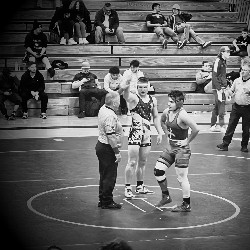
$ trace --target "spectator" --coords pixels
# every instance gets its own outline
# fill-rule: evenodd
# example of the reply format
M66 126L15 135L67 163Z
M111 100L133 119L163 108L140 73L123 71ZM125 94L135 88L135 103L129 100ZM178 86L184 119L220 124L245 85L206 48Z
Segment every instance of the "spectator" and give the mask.
M232 106L232 112L231 110L228 126L225 134L223 138L223 142L217 146L220 150L224 151L228 151L228 147L232 140L233 135L238 124L240 118L242 118L242 131L241 152L248 152L248 148L247 148L249 140L250 118L250 58L243 60L242 65L241 74L240 72L240 77L234 80L233 84L230 89L231 95L234 95L234 103Z
M105 3L104 7L96 13L95 20L95 42L98 44L102 42L103 40L103 35L109 35L111 36L116 35L118 40L118 43L123 44L125 43L124 35L123 34L123 30L119 25L119 18L117 12L113 10L110 3Z
M124 71L123 75L124 81L125 83L128 79L130 82L130 92L135 93L137 93L137 84L138 80L140 77L144 77L144 73L139 69L140 62L137 60L132 60L130 63L130 68Z
M83 60L81 70L82 68L82 72L76 74L73 79L72 88L74 89L79 88L79 106L80 110L79 111L78 118L83 118L86 116L85 111L85 105L86 97L94 97L101 101L101 106L104 104L105 96L107 92L105 89L101 89L101 88L100 84L96 75L89 71L90 67L90 65L88 61L84 61Z
M73 36L74 22L71 17L70 14L69 5L70 7L71 0L63 0L62 2L62 6L56 9L56 10L52 18L50 25L50 30L53 30L55 26L58 26L59 27L60 35L60 44L62 45L66 45L66 44L70 45L74 45L78 43L74 41Z
M184 33L184 40L182 44L182 47L186 45L186 44L190 42L190 37L191 37L199 44L204 48L208 47L212 43L211 41L207 42L206 42L197 35L191 27L190 24L185 23L190 20L192 16L192 15L187 13L181 12L180 7L178 4L174 4L172 8L172 14L173 15L169 16L170 27L177 33Z
M26 35L25 40L25 45L26 51L24 59L24 62L30 62L28 61L36 62L40 62L44 63L47 70L51 78L55 75L55 71L52 67L50 63L46 54L47 42L47 37L42 31L42 25L36 20L35 19L33 26L33 28L30 33Z
M248 34L248 29L246 28L245 27L242 31L242 35L233 40L233 44L234 45L230 46L231 53L229 54L232 56L239 56L241 57L250 56L250 37Z
M123 92L120 87L121 84L123 80L123 76L120 74L120 70L119 68L114 66L109 69L109 73L104 77L104 89L108 92L117 91L120 95L120 103L121 113L122 115L126 115L128 110L127 109L127 105L125 100L121 92Z
M118 164L121 160L121 155L119 149L122 145L121 145L123 134L123 129L121 124L116 114L120 104L120 98L118 92L111 92L106 94L105 101L105 105L102 106L98 114L98 126L99 134L97 143L95 148L99 163L99 172L100 176L99 187L99 198L98 207L101 207L103 209L121 209L122 206L113 200L113 191L115 186L117 175L117 170Z
M1 112L7 120L14 120L16 117L16 112L19 107L21 104L21 98L18 93L19 80L16 76L12 76L10 70L7 68L3 68L2 73L0 76L0 110ZM7 110L4 103L7 99L8 100L14 103L14 108L12 114L8 117Z
M45 119L47 118L46 113L48 100L48 96L45 92L45 83L43 75L37 70L37 67L35 62L30 62L28 63L27 64L27 71L21 76L20 87L20 92L22 99L23 119L27 119L28 117L28 112L27 101L32 98L36 100L36 101L41 100L41 113L40 118Z
M170 36L175 43L177 43L178 48L182 48L183 44L179 39L176 33L170 28L166 18L165 18L163 14L160 13L161 9L161 7L159 3L153 3L152 6L153 13L147 15L146 20L146 24L149 31L154 32L156 33L160 40L164 49L166 49L167 48L168 40L165 36Z
M197 85L196 92L201 93L212 93L212 70L209 62L207 61L203 61L202 64L202 68L198 73L197 71L196 77L196 81Z
M215 101L214 108L212 112L211 123L210 131L215 132L219 130L220 132L225 133L226 131L224 127L225 105L225 101L226 97L224 91L225 90L227 86L226 69L226 61L230 56L230 50L228 46L222 46L218 55L213 65L212 74L212 87ZM219 115L219 124L220 126L218 130L216 126L217 118Z
M71 15L73 22L74 20L74 25L75 31L78 41L79 44L86 44L90 43L86 40L87 34L91 32L91 25L90 14L88 10L82 0L79 0L75 2L72 9L71 10Z

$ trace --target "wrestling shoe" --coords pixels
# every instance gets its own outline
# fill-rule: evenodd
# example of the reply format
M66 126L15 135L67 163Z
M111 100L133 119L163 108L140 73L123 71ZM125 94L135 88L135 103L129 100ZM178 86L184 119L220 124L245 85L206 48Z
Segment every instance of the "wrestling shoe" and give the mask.
M146 188L145 185L139 185L138 187L137 185L135 192L138 194L154 194L154 191L152 191Z
M228 151L228 145L224 143L220 143L222 144L218 144L217 147L218 148L222 151Z
M190 204L187 203L183 201L181 205L176 207L171 210L171 212L191 212L191 208Z
M164 205L172 202L172 200L170 196L165 194L162 194L162 199L159 203L154 206L159 207L165 206Z
M132 191L131 187L125 187L125 197L129 199L133 198L134 196L133 192Z
M180 49L181 49L187 44L187 40L185 38L184 41L177 47Z
M112 203L104 205L101 206L102 209L121 209L122 205L119 204L115 202L112 202Z

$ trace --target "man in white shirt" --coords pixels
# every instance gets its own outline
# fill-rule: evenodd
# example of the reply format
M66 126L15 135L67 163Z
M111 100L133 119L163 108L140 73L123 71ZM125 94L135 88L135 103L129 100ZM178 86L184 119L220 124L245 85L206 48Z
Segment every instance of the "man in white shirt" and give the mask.
M127 113L127 105L125 99L123 98L122 91L120 87L121 84L123 80L123 76L120 74L120 70L118 67L114 66L109 69L109 73L104 77L104 88L106 91L110 93L110 92L117 91L120 95L120 103L121 113L122 115L126 115Z

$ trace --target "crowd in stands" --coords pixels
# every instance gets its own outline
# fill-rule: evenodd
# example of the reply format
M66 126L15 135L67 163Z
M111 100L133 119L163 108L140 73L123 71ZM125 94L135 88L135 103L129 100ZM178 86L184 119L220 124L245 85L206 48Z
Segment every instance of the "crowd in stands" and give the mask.
M42 30L42 26L36 19L33 25L33 29L27 34L24 44L26 50L23 61L27 64L27 70L23 75L21 79L21 83L16 84L17 79L12 76L9 69L4 69L0 79L0 98L1 111L6 119L15 119L17 109L21 104L24 119L28 118L28 114L27 101L31 98L37 100L41 100L41 118L45 119L48 100L48 96L45 92L45 81L43 76L39 71L37 67L43 62L50 78L53 78L55 71L51 64L48 56L46 50L48 43L47 37ZM94 24L91 24L90 13L82 0L62 0L62 6L57 8L53 16L49 27L50 31L57 29L59 37L59 43L62 45L86 45L93 41L97 44L102 43L105 35L116 36L119 44L124 44L125 40L123 30L119 25L119 16L110 3L104 3L104 6L96 12ZM79 112L78 117L83 119L86 115L86 106L89 101L95 102L95 106L97 109L103 105L106 94L112 91L117 91L121 97L121 115L129 114L126 102L119 91L121 83L130 79L131 84L130 91L136 93L137 89L137 80L145 75L139 68L140 61L136 60L132 60L127 70L121 76L119 67L111 67L104 79L104 88L102 88L98 80L97 76L90 71L90 65L88 61L83 61L81 67L81 72L74 76L72 86L73 89L79 89ZM197 35L188 22L192 17L191 13L182 12L179 4L172 5L172 12L170 16L166 17L161 13L161 5L158 3L152 3L152 13L147 15L145 19L148 31L156 33L164 49L167 49L169 36L176 43L178 48L180 49L189 44L191 38L204 48L208 47L213 42L209 41L205 41ZM196 75L196 81L197 85L196 92L201 93L213 93L214 87L212 84L212 71L215 62L203 61L201 69ZM241 35L233 40L229 47L230 55L237 56L243 58L250 55L250 38L248 29L244 28ZM8 99L15 104L13 112L10 116L7 113L4 103ZM225 59L221 60L223 64Z

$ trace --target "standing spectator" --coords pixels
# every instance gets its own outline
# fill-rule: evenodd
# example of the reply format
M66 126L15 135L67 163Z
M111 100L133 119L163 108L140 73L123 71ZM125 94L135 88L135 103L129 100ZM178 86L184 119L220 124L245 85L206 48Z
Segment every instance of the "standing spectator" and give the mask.
M105 89L101 89L101 88L100 84L96 75L91 72L90 71L90 65L88 61L84 61L83 60L81 70L82 68L82 72L76 74L73 79L72 88L74 89L79 88L79 106L80 110L79 111L78 118L83 118L86 116L85 111L85 105L86 97L94 97L101 101L101 106L104 104L105 96L107 92Z
M212 74L212 87L215 101L214 108L212 112L211 123L210 131L213 132L219 131L218 130L216 126L217 118L219 115L219 126L220 124L219 130L223 133L227 132L226 131L224 127L225 105L225 101L226 97L224 91L227 87L226 68L227 67L226 60L229 59L230 55L230 50L228 46L222 46L218 55L213 65Z
M49 29L52 30L53 30L55 26L58 26L59 27L60 39L60 44L63 45L67 45L65 44L71 45L75 45L78 43L74 41L73 34L74 26L74 22L71 17L70 14L69 5L70 7L71 0L63 0L62 3L63 4L61 7L57 8L51 20L50 26Z
M47 42L47 37L42 31L42 25L36 20L35 19L33 26L33 28L30 33L26 35L25 40L25 45L26 51L24 59L25 63L30 61L35 62L43 62L51 78L55 75L55 71L51 65L46 54Z
M99 200L98 207L101 207L103 209L119 209L123 206L113 201L113 191L115 186L117 175L117 170L118 164L121 160L121 155L119 149L121 145L123 133L122 125L121 125L115 112L118 110L120 103L120 98L118 92L111 92L106 94L105 101L105 105L103 105L99 111L98 118L98 128L99 132L98 141L95 148L96 152L99 162L99 172L100 176L99 185Z
M123 96L122 92L121 87L120 87L123 81L123 77L120 73L120 69L118 67L114 66L109 69L109 73L104 77L104 89L108 92L117 91L120 95L120 103L121 113L122 115L126 115L127 113L127 106L126 101Z
M17 77L16 76L12 76L10 70L7 68L3 68L2 73L0 76L0 110L1 112L7 120L14 120L16 117L16 112L19 107L21 104L21 98L18 93L19 81ZM7 110L4 103L7 99L14 103L14 108L12 113L10 116L7 114Z
M174 4L172 8L172 14L173 15L169 16L170 27L177 33L184 33L184 40L182 44L182 47L186 45L190 41L190 37L192 38L199 44L204 48L208 47L212 43L211 41L207 42L206 42L196 34L189 24L185 23L191 19L192 15L187 13L181 12L180 7L178 4Z
M223 138L223 142L217 146L220 150L224 151L228 151L228 147L232 140L232 138L240 118L242 118L242 131L241 152L248 152L248 148L247 148L249 140L250 118L250 59L243 59L240 77L234 80L233 84L230 89L231 94L234 95L234 103L232 106L232 110L230 114L229 123L225 134Z
M166 18L165 18L163 14L159 13L161 12L161 7L159 3L153 3L152 6L153 13L147 15L146 20L146 24L149 31L154 32L156 33L160 40L164 49L166 49L167 48L168 40L165 36L170 36L175 43L177 43L178 48L182 48L183 46L183 44L179 39L176 33L170 28Z
M207 61L203 61L202 64L202 68L198 73L197 71L196 77L196 81L197 85L196 92L201 93L212 93L212 70L209 62Z
M87 34L88 33L90 33L92 28L91 27L90 13L89 12L82 0L79 0L75 2L72 9L71 10L71 17L74 22L74 25L75 31L79 44L86 44L90 43L86 40Z
M111 36L116 35L118 40L118 43L123 44L125 43L124 35L123 34L123 30L119 25L119 18L117 12L111 8L111 4L109 3L105 3L104 7L96 13L95 20L95 41L97 44L102 42L103 40L103 36L105 35L109 35Z
M241 57L250 56L250 36L248 34L248 29L246 28L245 27L242 31L242 32L241 36L233 40L233 44L234 45L230 46L231 53L229 54L232 56L239 56Z
M172 200L169 193L167 180L166 175L167 169L171 167L171 165L175 163L175 169L178 181L181 187L182 191L183 201L181 205L174 208L172 212L191 212L190 199L190 184L188 178L188 170L190 157L191 155L190 142L193 141L199 132L199 129L197 125L191 118L188 114L183 107L184 99L184 94L180 91L176 91L171 91L169 94L168 108L164 110L161 119L161 126L167 137L167 141L166 148L158 159L154 170L154 174L157 180L162 192L162 198L156 206L161 207L168 203L170 203ZM191 132L189 136L188 132L189 128L191 128Z
M45 92L45 84L43 75L37 70L37 67L35 62L30 62L26 64L28 68L26 72L22 75L20 83L20 92L22 99L23 119L27 119L28 117L28 112L27 101L32 98L36 100L36 101L41 100L41 113L40 118L45 119L47 118L46 113L48 100L48 96Z
M161 143L162 139L162 135L157 106L157 99L148 95L149 86L148 79L144 77L139 77L137 86L138 90L138 94L130 92L130 88L131 84L129 79L123 82L122 87L124 91L123 95L128 104L128 107L131 113L132 119L130 130L128 138L128 161L125 170L125 197L129 199L134 197L132 190L131 183L135 171L136 173L137 182L135 192L141 194L155 193L144 186L144 174L146 166L147 158L150 152L151 148L151 118L153 118L154 125L158 133L157 138L157 144Z

